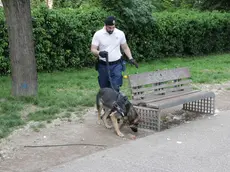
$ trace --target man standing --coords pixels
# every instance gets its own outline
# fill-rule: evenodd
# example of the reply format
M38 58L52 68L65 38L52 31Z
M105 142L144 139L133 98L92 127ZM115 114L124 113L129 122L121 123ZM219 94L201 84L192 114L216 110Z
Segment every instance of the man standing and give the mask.
M134 65L138 68L138 65L131 55L131 52L128 45L126 41L126 38L124 32L120 30L115 27L115 17L111 16L109 16L104 22L104 27L100 30L95 33L93 37L91 47L91 51L95 56L99 57L97 66L96 66L99 76L98 75L98 80L100 88L103 88L108 87L113 88L117 91L119 92L119 90L122 85L122 71L124 71L124 65L121 58L122 54L121 55L120 47L122 48L126 55L129 59L129 62ZM109 68L107 68L106 61L108 59ZM110 75L109 77L108 73L109 71ZM111 79L111 84L110 82Z

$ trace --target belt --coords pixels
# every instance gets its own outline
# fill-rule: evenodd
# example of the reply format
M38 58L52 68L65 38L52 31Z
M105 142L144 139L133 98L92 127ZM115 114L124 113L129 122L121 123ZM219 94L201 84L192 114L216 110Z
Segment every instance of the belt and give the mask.
M117 64L121 63L121 59L118 59L118 60L110 62L109 61L109 65ZM101 60L99 60L99 64L106 65L106 62Z

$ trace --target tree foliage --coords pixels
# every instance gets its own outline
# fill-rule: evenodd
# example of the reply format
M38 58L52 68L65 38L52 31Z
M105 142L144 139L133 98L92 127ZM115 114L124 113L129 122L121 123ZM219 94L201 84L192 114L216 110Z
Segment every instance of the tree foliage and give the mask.
M68 8L58 8L50 10L44 5L40 8L34 8L32 12L33 20L33 30L35 42L35 48L38 71L46 71L61 70L67 68L77 68L93 66L95 62L95 59L89 50L92 37L96 30L102 28L104 19L109 15L114 15L117 19L116 26L125 32L128 43L132 51L133 57L139 60L150 60L167 56L197 55L221 52L225 52L230 50L230 26L229 13L209 12L203 12L187 10L178 10L174 12L153 12L156 7L152 6L149 1L133 0L97 0L98 6L94 7L83 4L78 9ZM0 74L9 73L9 57L6 27L4 23L3 13L0 8L0 34L1 38L0 43Z
M230 10L230 1L228 0L150 0L157 11L164 11L162 10L172 11L177 10L183 8L190 8L202 10L217 10L226 11Z
M82 6L88 5L92 7L95 6L100 6L100 0L53 0L53 7L56 8L80 8ZM42 4L45 4L46 2L46 0L31 0L31 4L33 8L37 8L38 7Z
M216 10L229 11L230 9L230 1L228 0L203 0L199 3L196 3L197 7L201 9L202 10Z
M148 49L148 48L144 50L143 47L150 47L152 46L147 46L144 44L154 45L154 41L150 38L152 38L155 31L153 28L155 27L155 22L152 14L153 10L153 6L151 5L151 1L147 0L101 0L102 4L102 7L117 17L118 21L117 22L117 27L122 29L125 33L130 46L133 47L132 53L136 58L138 57L144 60L144 56L147 57L147 52L151 52L155 50Z

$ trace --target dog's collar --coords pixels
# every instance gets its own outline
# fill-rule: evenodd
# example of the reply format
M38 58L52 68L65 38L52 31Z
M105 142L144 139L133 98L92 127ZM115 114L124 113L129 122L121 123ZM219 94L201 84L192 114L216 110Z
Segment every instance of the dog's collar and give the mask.
M125 115L122 109L118 104L119 103L115 102L113 104L113 109L112 107L111 112L113 112L115 110L122 115L123 118Z
M126 104L128 99L127 98L127 97L122 94L123 93L118 92L116 100L113 104L113 106L111 110L111 112L115 110L120 114L121 114L122 117L127 116L126 114L128 113L125 113L126 111L125 107L122 108L122 105L126 106L124 105Z

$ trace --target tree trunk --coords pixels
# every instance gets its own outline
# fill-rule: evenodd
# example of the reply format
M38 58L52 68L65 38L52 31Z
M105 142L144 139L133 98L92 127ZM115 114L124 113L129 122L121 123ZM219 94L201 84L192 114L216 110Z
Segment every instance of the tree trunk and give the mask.
M32 20L31 15L30 0L2 0L3 5L5 14L8 32L9 41L10 57L11 64L12 86L12 96L33 96L37 94L37 75L35 55L34 48L34 44L32 30Z

